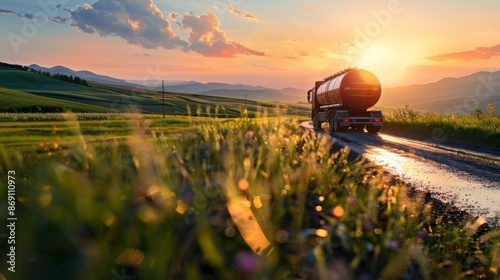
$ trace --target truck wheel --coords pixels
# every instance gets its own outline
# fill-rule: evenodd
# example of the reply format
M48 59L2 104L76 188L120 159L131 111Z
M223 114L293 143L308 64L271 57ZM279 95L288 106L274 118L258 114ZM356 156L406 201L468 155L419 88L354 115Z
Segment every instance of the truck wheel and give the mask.
M381 127L381 126L366 125L366 130L367 128L368 133L372 134L376 134L380 131Z
M316 129L321 129L321 121L320 123L318 114L315 114L313 120L313 128Z
M338 132L339 130L339 122L335 120L334 119L333 117L330 122L331 128L333 131Z
M338 128L340 132L347 132L349 128L350 127L344 126L340 126L340 121L338 121Z
M363 131L365 127L365 125L361 125L358 124L350 126L354 129L352 130L359 131Z
M333 131L338 132L346 132L348 129L348 127L342 126L340 126L340 122L339 120L335 121L337 120L331 120L331 123L333 123L333 126L332 127Z

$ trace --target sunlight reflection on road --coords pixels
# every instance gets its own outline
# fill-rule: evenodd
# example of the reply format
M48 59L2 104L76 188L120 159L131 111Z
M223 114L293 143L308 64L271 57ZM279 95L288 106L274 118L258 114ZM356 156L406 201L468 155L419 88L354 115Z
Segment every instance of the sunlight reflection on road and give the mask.
M383 166L387 171L405 181L420 189L422 188L427 189L440 199L446 202L454 201L456 205L465 210L475 213L484 213L491 217L496 213L500 213L500 204L496 197L498 197L498 190L492 188L486 183L475 177L458 170L454 170L452 167L442 164L398 150L391 150L374 146L366 145L364 156L371 161Z
M383 167L386 171L408 183L417 189L429 191L433 197L446 202L454 202L456 206L470 213L489 217L500 216L500 175L493 170L498 170L499 156L474 152L462 149L451 148L444 145L430 144L424 141L419 141L381 133L372 135L362 132L349 131L344 133L334 133L334 139L342 146L347 146L356 153L361 154L367 159ZM474 165L451 156L455 154L479 156L477 158L487 158L492 164L490 170L484 170L480 165ZM312 121L300 123L304 127L312 129Z

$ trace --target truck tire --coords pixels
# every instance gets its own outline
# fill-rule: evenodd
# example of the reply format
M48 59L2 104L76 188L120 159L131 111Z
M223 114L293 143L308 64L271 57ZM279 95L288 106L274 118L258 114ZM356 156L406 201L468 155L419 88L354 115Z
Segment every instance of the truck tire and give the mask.
M380 131L381 127L381 126L366 125L366 130L367 128L368 133L372 134L376 134Z
M317 113L314 115L313 122L313 128L316 129L321 129L321 124L323 123L319 121L319 117Z
M332 131L337 132L346 132L348 129L348 127L342 126L340 126L340 121L333 118L330 121L331 129Z

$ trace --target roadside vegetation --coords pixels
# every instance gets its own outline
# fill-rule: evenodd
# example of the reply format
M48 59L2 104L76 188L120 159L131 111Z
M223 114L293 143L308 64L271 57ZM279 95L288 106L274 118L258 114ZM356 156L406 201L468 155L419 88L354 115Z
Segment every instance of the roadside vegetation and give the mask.
M384 124L385 129L393 130L424 135L439 143L448 140L453 140L479 144L493 147L500 148L500 115L495 114L497 107L489 103L485 109L475 109L469 116L459 115L453 112L450 114L440 114L428 112L426 113L420 113L408 106L393 111L392 114L386 117Z
M108 119L88 120L82 115L65 115L63 120L29 121L40 137L46 132L51 141L39 139L41 148L35 157L43 155L43 160L35 164L21 152L5 143L0 146L0 175L15 170L17 232L16 239L17 273L7 275L9 279L200 279L326 279L326 275L354 279L420 279L499 278L500 230L487 224L483 217L465 217L450 219L448 206L439 206L422 194L387 176L378 168L360 160L348 160L346 150L334 151L326 136L299 128L296 118L241 118L229 119L174 117L167 119L130 116L124 118L111 114ZM103 121L101 134L85 133L89 122ZM4 120L12 133L27 123L20 120ZM0 207L6 208L7 192L1 192ZM0 251L7 252L7 242L1 242ZM6 220L6 211L0 211L0 219ZM2 262L0 269L6 272L7 262ZM67 136L73 144L64 143Z

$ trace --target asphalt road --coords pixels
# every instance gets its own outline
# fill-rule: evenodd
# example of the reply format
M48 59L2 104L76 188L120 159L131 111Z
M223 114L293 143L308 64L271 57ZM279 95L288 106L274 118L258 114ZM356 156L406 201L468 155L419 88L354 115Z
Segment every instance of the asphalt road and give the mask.
M458 146L453 143L444 143L438 144L426 139L414 139L419 137L407 136L403 137L384 133L383 130L375 136L362 131L352 131L331 134L332 140L343 146L348 146L355 153L381 166L392 175L398 177L418 189L429 191L433 197L437 198L444 202L452 202L459 208L472 214L486 216L490 218L500 214L500 153L498 149L491 149L475 147ZM316 131L330 136L330 130L326 123L322 130ZM312 130L312 122L302 122L302 126Z

